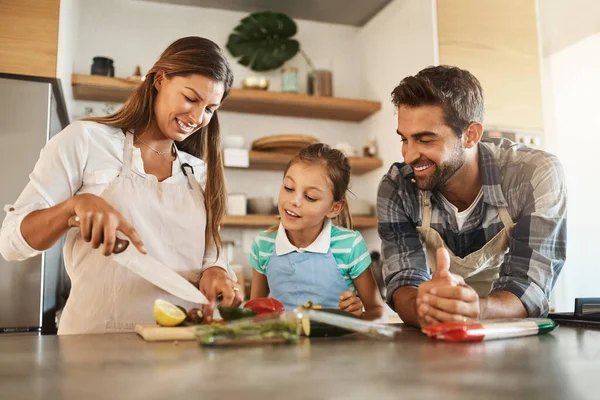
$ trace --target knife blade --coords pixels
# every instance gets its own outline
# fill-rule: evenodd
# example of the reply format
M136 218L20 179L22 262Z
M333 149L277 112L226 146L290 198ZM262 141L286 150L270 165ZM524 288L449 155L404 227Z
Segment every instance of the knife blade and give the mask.
M120 265L130 270L154 285L179 298L197 304L208 304L209 302L199 289L176 272L163 264L159 262L149 255L140 253L136 248L130 247L125 251L117 254L113 254L112 259Z
M154 285L177 297L190 302L198 304L208 304L209 302L205 296L195 286L173 270L159 262L152 257L141 253L134 247L129 247L130 242L124 239L116 238L112 256L113 260L122 266L130 270ZM80 222L78 217L74 216L68 219L68 227L80 228Z

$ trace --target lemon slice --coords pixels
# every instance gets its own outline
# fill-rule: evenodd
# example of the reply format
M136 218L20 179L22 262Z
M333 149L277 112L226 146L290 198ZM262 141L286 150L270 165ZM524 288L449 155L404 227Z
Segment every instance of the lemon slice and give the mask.
M154 304L153 312L156 322L160 325L169 327L176 326L182 323L185 319L186 315L181 309L174 305L164 300L157 299Z

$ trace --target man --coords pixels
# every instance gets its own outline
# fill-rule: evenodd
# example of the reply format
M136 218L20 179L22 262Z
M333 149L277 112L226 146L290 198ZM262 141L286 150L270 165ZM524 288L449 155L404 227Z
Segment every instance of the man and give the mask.
M378 229L382 244L387 301L407 324L422 326L439 322L512 317L540 317L549 312L548 297L566 259L566 209L567 197L562 168L557 158L545 152L518 145L505 139L481 140L483 132L484 106L482 89L478 80L469 72L455 67L437 66L427 68L402 80L392 93L393 103L398 111L397 133L402 143L403 162L394 164L383 178L378 189Z

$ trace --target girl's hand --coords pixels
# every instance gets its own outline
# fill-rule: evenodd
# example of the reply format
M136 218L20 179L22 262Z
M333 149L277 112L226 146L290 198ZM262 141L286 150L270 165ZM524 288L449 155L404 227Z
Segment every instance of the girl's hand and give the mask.
M340 302L338 306L339 309L353 314L359 317L361 317L363 313L363 306L362 302L359 297L355 296L351 291L345 291L340 297Z
M103 253L106 257L112 254L117 236L115 232L119 231L126 235L141 253L146 254L147 252L136 230L124 219L122 215L103 199L101 197L91 194L83 194L75 196L71 199L73 203L73 214L77 217L83 240L90 243L94 249L99 248L103 243Z

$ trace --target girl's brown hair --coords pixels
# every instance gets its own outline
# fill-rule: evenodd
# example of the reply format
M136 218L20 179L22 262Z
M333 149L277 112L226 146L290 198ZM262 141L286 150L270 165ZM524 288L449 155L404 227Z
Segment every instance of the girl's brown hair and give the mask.
M347 197L351 174L351 168L348 159L342 152L323 143L317 143L308 146L299 151L287 165L284 172L284 176L292 165L301 162L308 164L320 164L324 166L327 172L327 175L331 182L334 201L344 201L344 207L337 217L337 224L352 230L352 220L348 204Z
M166 77L183 76L198 74L224 84L222 103L229 94L233 81L233 74L226 58L219 46L205 38L193 36L179 39L171 44L162 54L159 59L148 72L143 82L133 93L119 110L113 114L103 117L85 119L119 128L125 132L142 133L150 128L154 120L153 106L157 93L154 83L157 71L164 71ZM214 243L217 248L217 257L219 256L222 245L219 229L226 205L226 195L223 165L220 149L220 130L217 111L215 111L209 124L180 142L176 143L177 148L204 160L207 166L207 179L205 193L207 220L205 243L206 247Z

